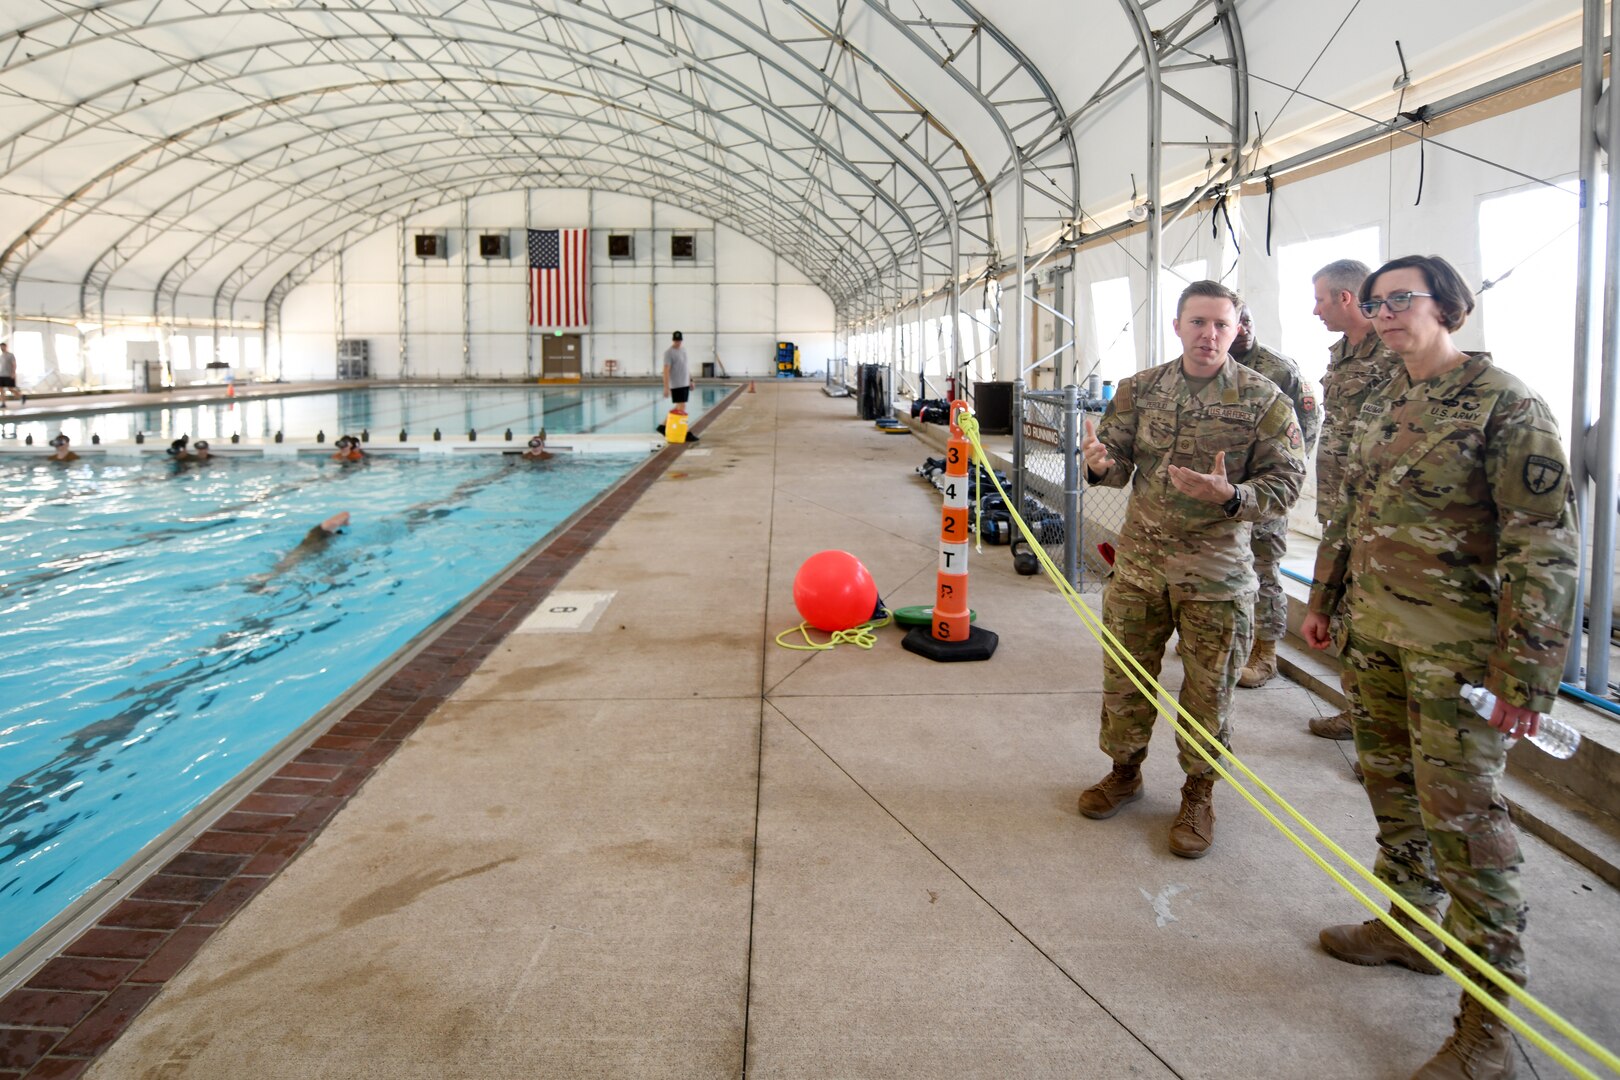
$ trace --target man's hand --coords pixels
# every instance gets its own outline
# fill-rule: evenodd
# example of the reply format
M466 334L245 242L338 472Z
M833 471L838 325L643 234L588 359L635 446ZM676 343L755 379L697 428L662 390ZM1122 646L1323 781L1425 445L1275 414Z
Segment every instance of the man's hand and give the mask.
M1318 651L1327 649L1332 643L1329 617L1317 612L1310 612L1305 617L1301 626L1301 636L1310 647Z
M1093 421L1087 418L1084 422L1084 430L1081 449L1089 474L1100 475L1104 474L1113 466L1114 462L1107 449L1097 438Z
M1225 503L1235 495L1235 488L1227 479L1223 451L1218 451L1214 457L1213 471L1207 474L1174 465L1168 467L1169 477L1174 487L1180 492L1198 500L1213 503Z
M1510 704L1498 697L1489 720L1490 725L1509 737L1516 738L1533 736L1539 732L1540 724L1540 714L1528 708Z

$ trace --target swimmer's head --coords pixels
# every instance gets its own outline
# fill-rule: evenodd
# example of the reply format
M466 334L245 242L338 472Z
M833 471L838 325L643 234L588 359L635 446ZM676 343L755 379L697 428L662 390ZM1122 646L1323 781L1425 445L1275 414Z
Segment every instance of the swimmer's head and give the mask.
M529 448L534 449L544 448L545 440L543 436L536 436L529 439L527 444Z
M199 440L194 445L195 450L206 453L209 449L209 443L205 440Z
M168 455L175 456L185 453L189 442L189 436L184 435L173 441L167 451Z
M55 438L51 440L50 445L58 448L67 446L70 442L69 438L64 434L58 434Z

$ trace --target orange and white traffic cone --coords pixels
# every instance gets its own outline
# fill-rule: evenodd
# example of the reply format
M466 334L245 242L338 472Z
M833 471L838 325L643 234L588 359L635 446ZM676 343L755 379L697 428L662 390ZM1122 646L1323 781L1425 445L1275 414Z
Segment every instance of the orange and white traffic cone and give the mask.
M235 398L235 392L234 383L229 383L227 386L227 392L226 396L229 398Z

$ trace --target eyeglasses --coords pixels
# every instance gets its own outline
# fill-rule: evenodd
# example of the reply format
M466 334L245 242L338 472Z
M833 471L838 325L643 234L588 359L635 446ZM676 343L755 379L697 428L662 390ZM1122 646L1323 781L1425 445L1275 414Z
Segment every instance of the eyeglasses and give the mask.
M1407 311L1411 306L1414 299L1420 297L1433 298L1433 294L1407 291L1395 293L1383 299L1377 299L1363 302L1358 305L1360 309L1366 317L1372 318L1376 317L1381 307L1387 305L1391 312L1396 313Z

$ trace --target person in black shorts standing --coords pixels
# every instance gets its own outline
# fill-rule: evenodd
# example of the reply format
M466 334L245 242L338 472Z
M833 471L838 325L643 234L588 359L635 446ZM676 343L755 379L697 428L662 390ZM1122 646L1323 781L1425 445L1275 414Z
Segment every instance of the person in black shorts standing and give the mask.
M674 331L669 349L664 352L662 366L664 395L672 400L672 412L682 415L688 415L687 404L693 383L681 331ZM698 441L695 435L688 434L685 439L690 442ZM659 430L664 430L661 424Z
M7 342L0 341L0 409L5 408L6 399L15 396L21 397L19 404L26 404L26 396L21 394L17 386L16 378L17 364L16 357L10 350Z

